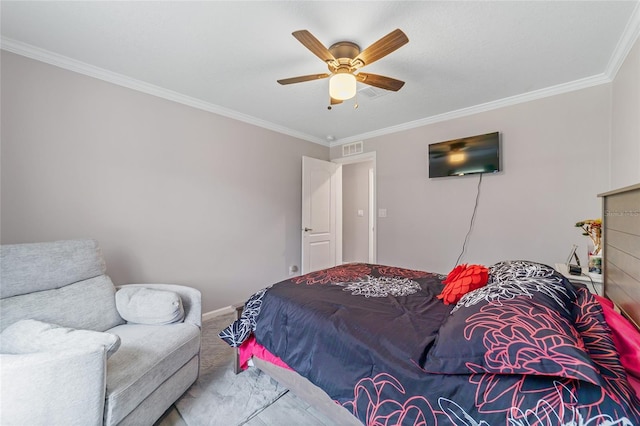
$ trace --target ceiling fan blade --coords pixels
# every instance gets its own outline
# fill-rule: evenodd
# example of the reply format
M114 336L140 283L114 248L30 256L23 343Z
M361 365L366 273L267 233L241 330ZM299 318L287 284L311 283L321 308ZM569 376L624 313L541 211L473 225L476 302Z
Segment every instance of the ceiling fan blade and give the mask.
M282 85L298 83L308 81L316 80L326 78L330 76L327 72L322 74L316 74L301 76L290 78L278 80L276 81Z
M342 100L336 99L332 97L330 99L330 105L334 105L343 103L343 101Z
M397 91L401 89L406 82L399 80L384 76L373 74L360 72L356 76L357 81L373 86L384 89L393 91Z
M372 44L359 54L351 63L361 62L363 65L368 65L376 61L398 49L409 41L408 37L400 29L396 29Z
M335 61L336 59L324 45L307 30L300 30L292 33L292 35L302 43L306 47L313 53L325 62Z

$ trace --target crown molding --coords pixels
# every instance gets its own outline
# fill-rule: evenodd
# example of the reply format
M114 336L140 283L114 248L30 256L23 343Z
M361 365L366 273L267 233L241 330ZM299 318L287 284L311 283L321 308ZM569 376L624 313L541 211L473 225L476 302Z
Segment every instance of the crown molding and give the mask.
M321 145L331 147L399 132L509 106L612 82L634 44L640 36L640 1L636 6L611 57L604 73L574 81L457 110L389 127L328 142L326 140L248 115L147 83L79 61L24 43L4 37L0 40L2 49L7 51L118 85L219 115Z
M269 130L325 146L329 146L325 140L264 120L229 109L195 98L120 74L79 61L21 42L2 36L1 43L1 49L10 52L91 77L134 90L226 117Z
M640 2L638 2L619 40L607 66L605 74L613 81L624 61L640 35Z
M344 144L399 132L436 123L450 120L527 102L591 87L608 83L612 81L605 73L554 86L477 105L428 117L421 119L345 138L334 141L330 146L339 146Z

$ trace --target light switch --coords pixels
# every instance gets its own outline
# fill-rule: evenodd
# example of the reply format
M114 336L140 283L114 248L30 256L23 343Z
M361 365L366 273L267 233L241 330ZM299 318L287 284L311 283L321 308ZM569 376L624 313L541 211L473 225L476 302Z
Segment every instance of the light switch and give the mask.
M357 212L357 216L359 217L363 217L364 215L364 210L362 209L358 209Z
M387 209L379 209L378 216L378 217L382 218L387 217Z

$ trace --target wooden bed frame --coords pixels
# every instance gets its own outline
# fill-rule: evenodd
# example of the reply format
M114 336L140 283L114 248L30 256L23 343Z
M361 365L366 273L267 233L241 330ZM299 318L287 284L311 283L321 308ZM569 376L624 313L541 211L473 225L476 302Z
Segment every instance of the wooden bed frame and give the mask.
M621 310L639 329L640 319L640 184L598 195L603 198L604 273L604 294L615 303ZM286 387L301 399L313 406L339 425L361 425L360 421L343 407L337 404L322 390L294 371L288 370L254 357L254 365Z
M603 204L604 272L604 294L618 306L623 314L640 330L640 184L635 185L604 193L599 195L603 200Z

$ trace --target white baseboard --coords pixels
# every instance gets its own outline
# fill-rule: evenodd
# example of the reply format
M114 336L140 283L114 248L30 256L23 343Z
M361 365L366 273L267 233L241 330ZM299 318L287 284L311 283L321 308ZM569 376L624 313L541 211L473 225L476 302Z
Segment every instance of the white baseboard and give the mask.
M225 314L238 312L238 308L244 307L245 301L231 305L215 310L207 312L202 315L202 322L207 320L221 315L225 315Z
M207 312L203 314L202 315L202 321L205 321L224 314L232 313L235 311L232 306L228 306L219 309Z

